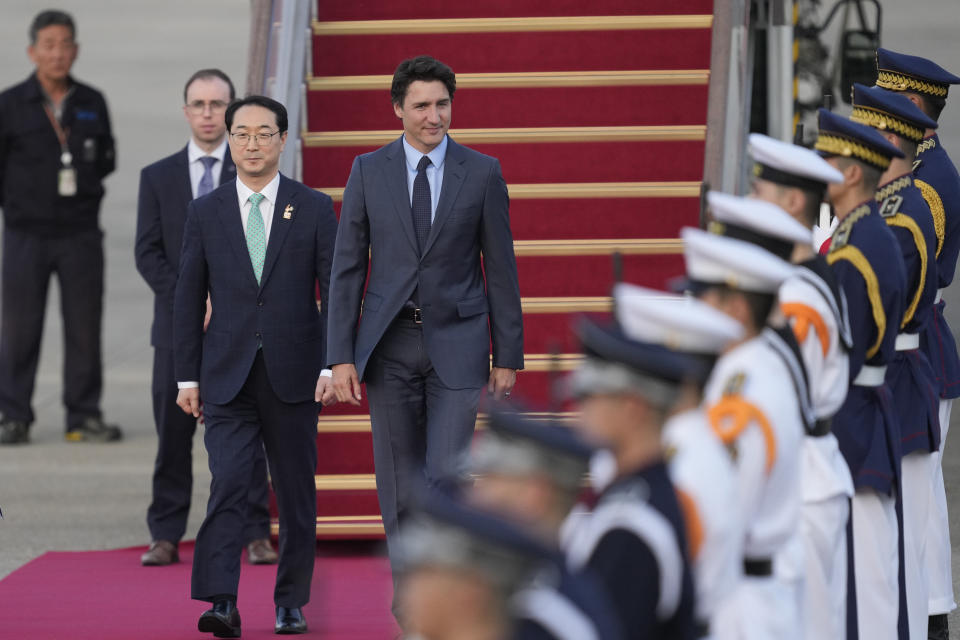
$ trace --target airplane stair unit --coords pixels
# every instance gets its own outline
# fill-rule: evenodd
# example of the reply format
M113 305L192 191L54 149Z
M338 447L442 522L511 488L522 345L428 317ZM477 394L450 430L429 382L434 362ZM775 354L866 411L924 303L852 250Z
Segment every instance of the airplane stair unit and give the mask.
M312 77L308 78L307 125L302 155L304 182L333 196L338 211L353 158L399 137L400 125L388 101L392 72L402 59L426 53L450 65L458 75L450 135L459 142L499 159L508 185L525 325L526 369L518 375L517 394L536 407L548 406L553 372L572 369L579 359L568 327L573 314L609 310L613 252L621 254L624 280L655 287L683 271L679 228L697 224L704 155L712 14L712 0L667 3L650 0L560 0L424 1L415 3L390 0L318 0L318 21L313 23ZM370 423L365 406L340 405L323 410L318 420L318 538L363 538L383 535L374 485ZM557 348L562 354L553 362L549 353Z

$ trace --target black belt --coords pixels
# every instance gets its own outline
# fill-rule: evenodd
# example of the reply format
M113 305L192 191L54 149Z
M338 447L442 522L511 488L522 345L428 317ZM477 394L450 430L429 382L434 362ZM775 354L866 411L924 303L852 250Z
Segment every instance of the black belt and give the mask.
M706 638L710 636L710 627L708 622L698 621L694 621L694 637L698 639Z
M401 308L400 312L398 313L397 318L412 321L418 324L422 324L422 312L421 308L407 307L406 306Z
M808 435L812 437L822 437L827 435L831 432L832 424L832 420L831 418L817 420L808 432Z
M772 575L773 569L771 558L745 558L743 564L744 574L748 576L761 577L768 577Z

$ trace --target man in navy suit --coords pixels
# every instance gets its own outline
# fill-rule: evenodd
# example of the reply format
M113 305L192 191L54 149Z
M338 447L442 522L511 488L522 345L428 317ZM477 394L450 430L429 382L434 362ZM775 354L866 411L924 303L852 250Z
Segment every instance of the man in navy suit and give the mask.
M141 174L135 254L137 267L155 294L151 343L155 348L152 387L153 411L158 437L158 447L153 476L153 498L146 515L152 540L149 550L140 558L144 566L162 566L178 561L178 543L184 534L190 507L192 488L192 447L197 419L178 410L176 405L177 389L173 366L173 299L187 207L190 201L235 178L236 168L227 150L224 112L235 96L234 87L228 76L218 69L201 69L189 78L184 89L184 112L192 135L185 148L144 168ZM265 459L261 453L256 458L244 536L249 560L256 564L274 564L278 558L269 541L268 491Z
M523 362L521 303L509 216L508 194L498 161L455 143L447 134L456 82L450 67L426 55L401 62L394 75L391 91L394 112L403 123L404 135L383 148L356 158L345 189L330 289L327 363L333 365L333 389L328 393L338 401L360 404L360 381L365 381L369 395L378 497L392 560L398 530L409 510L411 488L422 482L441 487L457 479L455 466L473 434L481 391L485 386L498 397L509 395Z
M222 637L240 637L240 617L236 606L243 530L247 515L247 503L261 441L265 446L280 517L280 556L274 594L277 633L303 633L307 627L300 608L308 602L315 554L316 492L315 487L317 402L324 394L330 378L322 375L329 279L337 223L330 198L278 174L279 158L286 142L287 114L282 104L262 96L248 96L229 105L224 116L238 177L188 205L174 306L175 373L179 389L177 405L197 418L203 398L206 442L212 478L207 514L197 536L192 577L192 598L214 603L199 619L198 629ZM208 291L213 311L205 334L202 329ZM318 283L323 310L317 309L316 290Z

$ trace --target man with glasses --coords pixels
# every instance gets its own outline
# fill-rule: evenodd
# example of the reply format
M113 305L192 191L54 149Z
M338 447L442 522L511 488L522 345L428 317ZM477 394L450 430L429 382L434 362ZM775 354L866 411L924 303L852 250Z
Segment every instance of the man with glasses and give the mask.
M0 204L4 213L0 355L0 445L27 443L34 416L31 404L37 370L50 278L56 273L59 284L64 336L63 400L66 410L66 441L119 441L122 434L117 426L104 423L100 408L102 386L101 331L104 272L103 233L99 227L99 209L104 192L102 180L115 169L114 143L105 99L100 92L73 79L70 71L78 53L73 17L61 11L43 11L36 16L29 30L30 44L27 50L36 70L23 82L0 93Z
M237 599L243 531L256 461L264 444L280 517L280 554L274 596L276 608L275 632L285 634L307 631L301 608L308 602L315 555L316 495L315 491L317 403L324 395L331 379L324 374L327 296L337 223L330 197L280 175L277 166L287 138L287 114L283 104L262 96L248 96L229 105L224 116L238 177L188 205L174 304L175 375L179 389L177 404L187 413L199 418L201 398L204 404L205 440L213 480L206 516L197 536L192 577L192 598L213 604L199 619L198 629L224 638L241 636ZM202 328L208 291L213 311L206 333ZM318 287L323 307L318 308L316 294Z
M224 112L236 95L230 78L218 69L201 69L189 78L184 89L184 112L192 135L185 148L144 168L141 174L135 254L137 267L155 295L151 343L154 347L152 394L154 418L158 436L158 447L153 476L153 498L146 515L152 543L140 559L144 566L164 566L178 561L178 544L185 532L192 494L192 446L197 420L176 407L177 389L173 366L173 299L187 208L192 199L207 195L223 182L233 181L237 170L227 148ZM269 541L269 519L266 463L261 450L255 459L244 534L249 561L254 564L274 564L278 558Z

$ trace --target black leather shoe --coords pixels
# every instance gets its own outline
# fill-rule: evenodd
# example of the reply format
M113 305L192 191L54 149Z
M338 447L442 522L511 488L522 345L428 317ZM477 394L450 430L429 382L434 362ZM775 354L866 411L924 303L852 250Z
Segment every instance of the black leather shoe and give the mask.
M275 634L304 634L307 630L307 625L301 608L291 608L276 606L276 615Z
M213 602L213 607L202 614L198 621L198 631L212 633L216 638L241 638L241 619L235 603L231 600L224 599Z
M25 422L5 419L0 422L0 444L6 445L9 444L23 444L29 442L29 425Z

